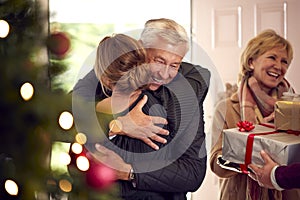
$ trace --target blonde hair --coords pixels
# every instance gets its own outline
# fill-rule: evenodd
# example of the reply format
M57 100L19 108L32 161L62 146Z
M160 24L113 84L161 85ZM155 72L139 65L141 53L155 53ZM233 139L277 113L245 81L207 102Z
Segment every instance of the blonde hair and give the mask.
M293 58L293 50L291 45L289 41L282 37L273 30L269 29L263 31L255 37L249 41L241 56L240 61L240 71L238 79L238 82L240 82L244 76L250 76L253 70L251 69L250 68L250 61L255 59L257 58L268 51L276 47L281 47L287 51L287 58L288 64L289 66Z
M151 48L154 43L159 39L157 38L163 39L167 44L171 44L173 46L179 46L184 45L185 47L185 53L187 53L189 49L189 41L187 33L185 29L179 24L173 20L164 18L161 18L157 19L152 19L147 21L141 34L140 40L142 41L144 47L147 48Z
M117 90L118 89L125 93L129 93L139 88L141 88L146 84L147 84L150 78L150 70L148 64L146 64L146 53L144 49L138 41L126 35L122 34L115 34L112 36L108 36L101 40L98 46L96 59L94 67L95 73L97 77L100 81L102 86L107 89L111 90L113 86L117 86Z

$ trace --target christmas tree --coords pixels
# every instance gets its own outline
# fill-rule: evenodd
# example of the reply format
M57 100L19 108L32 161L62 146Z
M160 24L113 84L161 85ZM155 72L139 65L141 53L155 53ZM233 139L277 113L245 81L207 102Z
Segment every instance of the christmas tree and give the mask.
M64 33L48 33L47 20L48 12L40 8L39 1L27 0L0 0L0 56L1 70L0 77L1 81L0 90L0 129L1 133L0 156L0 199L20 199L24 200L31 199L59 199L117 199L116 190L113 186L102 188L100 183L106 181L102 179L91 181L97 184L89 184L88 174L97 175L106 172L100 163L93 164L87 160L88 166L81 168L77 158L85 158L84 145L84 134L76 132L73 123L71 103L71 96L55 86L55 91L51 86L51 79L66 69L60 62L68 52L70 42ZM66 153L63 165L72 171L60 171L51 167L54 147L65 144L71 146L75 149Z

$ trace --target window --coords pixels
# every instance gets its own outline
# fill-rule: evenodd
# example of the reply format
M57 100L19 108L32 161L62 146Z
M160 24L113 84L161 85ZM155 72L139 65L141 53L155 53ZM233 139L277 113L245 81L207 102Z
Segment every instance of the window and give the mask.
M92 69L93 60L87 59L95 49L101 39L105 36L114 33L123 33L128 34L138 39L140 31L143 27L145 22L150 19L163 17L173 19L186 28L189 33L191 23L190 2L186 0L154 0L150 1L146 0L95 0L49 0L50 20L50 31L58 31L65 32L71 41L71 49L63 61L67 67L67 71L56 77L53 81L54 87L59 87L67 91L71 90L79 76L79 72L83 65L89 64Z

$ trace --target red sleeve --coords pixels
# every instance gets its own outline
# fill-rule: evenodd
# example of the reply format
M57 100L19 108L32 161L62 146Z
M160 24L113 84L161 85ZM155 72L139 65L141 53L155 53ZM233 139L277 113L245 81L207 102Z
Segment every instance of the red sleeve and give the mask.
M296 163L288 166L280 166L276 169L275 174L276 179L277 183L280 187L285 189L300 188L300 163Z

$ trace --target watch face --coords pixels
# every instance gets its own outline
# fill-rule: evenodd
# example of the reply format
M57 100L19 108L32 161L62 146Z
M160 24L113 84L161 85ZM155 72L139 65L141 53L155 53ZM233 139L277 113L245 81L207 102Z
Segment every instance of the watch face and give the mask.
M136 183L135 176L133 168L131 168L129 175L129 179L131 182L133 187L135 188L136 187Z
M112 120L109 124L110 132L117 133L122 131L122 125L120 121L116 119L114 120Z
M135 175L133 169L131 168L129 176L129 178L131 181L135 179Z

